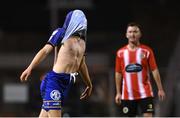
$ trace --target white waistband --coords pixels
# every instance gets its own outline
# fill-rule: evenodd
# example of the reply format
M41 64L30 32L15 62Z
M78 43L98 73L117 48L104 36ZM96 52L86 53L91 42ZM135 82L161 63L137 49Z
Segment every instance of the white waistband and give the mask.
M74 84L76 80L76 76L79 74L76 72L72 73L70 73L70 81L73 79Z

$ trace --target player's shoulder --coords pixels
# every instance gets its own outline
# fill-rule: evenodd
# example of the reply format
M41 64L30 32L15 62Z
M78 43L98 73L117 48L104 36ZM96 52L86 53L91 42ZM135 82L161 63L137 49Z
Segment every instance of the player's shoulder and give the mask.
M122 51L126 49L127 49L127 45L125 45L121 47L117 50L117 52Z
M141 44L140 47L145 50L151 51L153 49L151 47L145 44Z
M125 45L121 47L117 50L116 54L117 52L117 55L119 55L123 53L126 48L127 50L127 45Z

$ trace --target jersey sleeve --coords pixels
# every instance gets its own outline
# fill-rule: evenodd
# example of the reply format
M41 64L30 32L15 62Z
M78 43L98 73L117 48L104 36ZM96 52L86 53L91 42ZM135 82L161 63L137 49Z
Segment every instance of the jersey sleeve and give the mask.
M152 50L150 48L149 52L150 50L149 58L149 60L148 58L150 68L152 71L156 69L157 67L157 66L154 54Z
M53 32L49 39L47 43L53 46L53 47L59 45L61 42L64 36L65 32L64 28L59 28L54 31Z
M121 63L120 54L119 55L117 51L116 56L116 60L115 67L115 71L121 73L122 71L121 67Z

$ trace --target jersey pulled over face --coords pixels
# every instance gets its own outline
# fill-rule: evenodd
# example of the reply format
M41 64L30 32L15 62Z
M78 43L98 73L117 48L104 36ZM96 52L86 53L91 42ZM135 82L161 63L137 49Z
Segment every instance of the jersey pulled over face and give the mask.
M62 28L58 28L55 30L53 32L51 36L48 41L48 43L52 45L52 46L56 46L60 44L65 42L65 41L69 39L69 37L74 36L78 36L82 39L86 40L87 24L87 20L85 14L80 10L75 10L70 12L69 12L66 17L65 21Z
M140 29L136 26L129 26L127 29L126 36L130 42L136 43L139 42L140 36L141 38L141 33Z
M56 29L52 34L48 42L50 44L53 46L58 46L59 44L63 44L59 50L57 57L57 60L53 68L54 71L58 73L68 73L77 72L79 68L80 64L85 52L85 45L87 26L87 20L84 14L81 10L75 10L70 12L69 12L66 17L63 27L61 28Z

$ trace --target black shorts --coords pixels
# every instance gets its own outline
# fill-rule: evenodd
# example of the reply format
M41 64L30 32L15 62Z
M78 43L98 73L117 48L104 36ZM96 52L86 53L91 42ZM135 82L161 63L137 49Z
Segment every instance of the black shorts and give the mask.
M137 116L138 112L138 111L142 113L150 113L154 114L154 109L153 98L151 97L146 98L137 100L122 100L121 102L121 106L120 104L121 108L121 112L122 116L134 117Z

